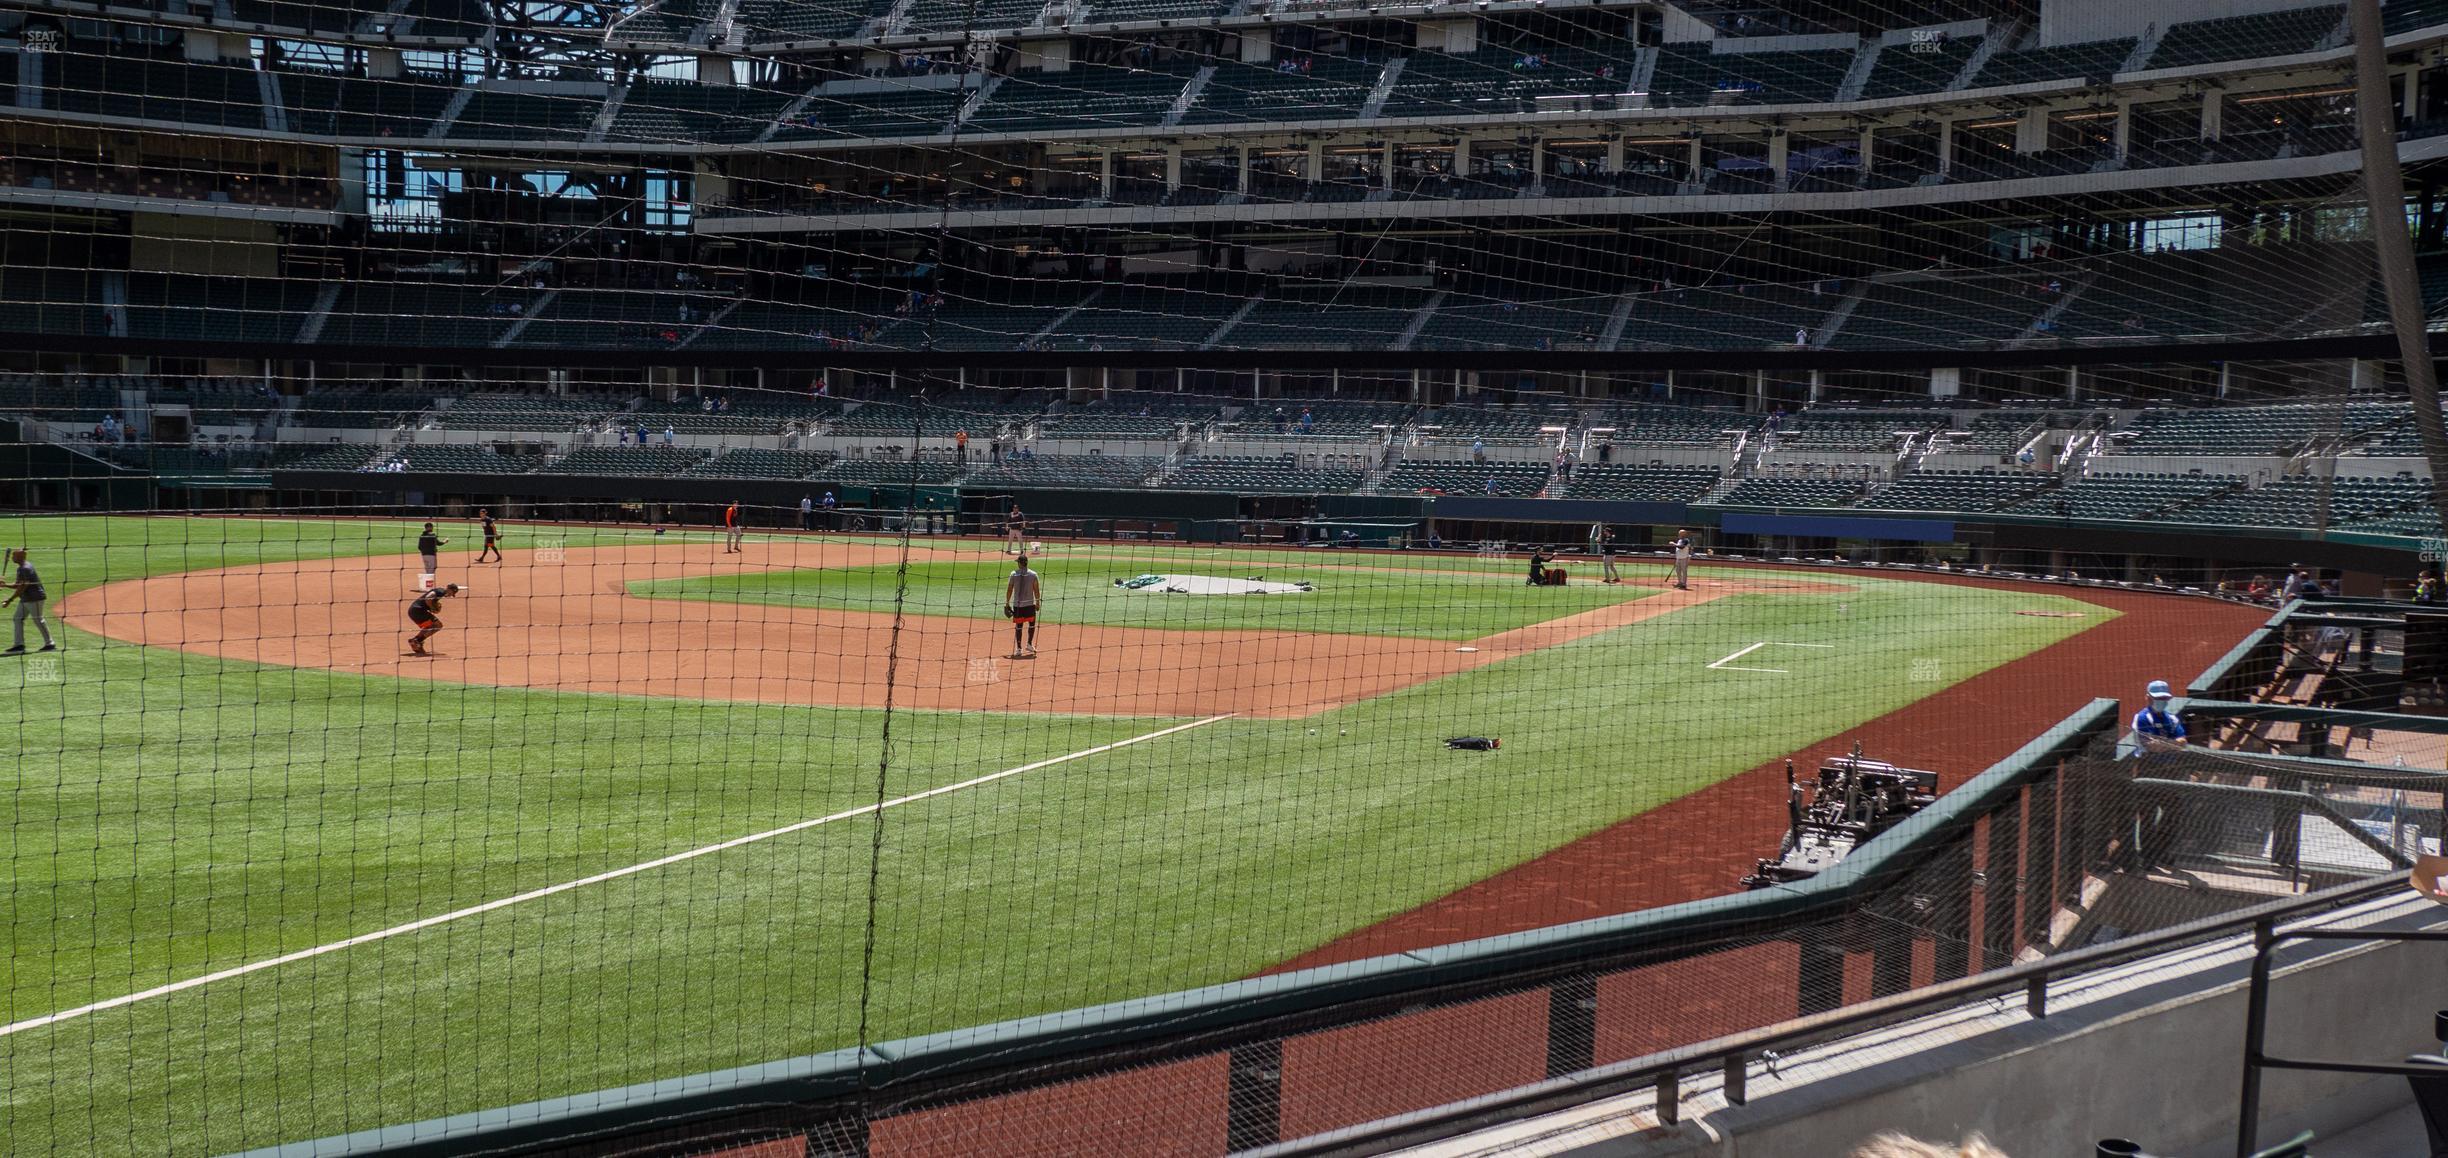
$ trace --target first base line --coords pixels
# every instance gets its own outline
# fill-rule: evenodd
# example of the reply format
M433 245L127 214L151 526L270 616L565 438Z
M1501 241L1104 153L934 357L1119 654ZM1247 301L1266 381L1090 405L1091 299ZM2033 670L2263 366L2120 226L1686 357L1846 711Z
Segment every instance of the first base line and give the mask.
M1785 669L1775 669L1735 666L1729 666L1732 662L1764 647L1832 648L1836 645L1801 643L1786 643L1770 641L1751 644L1715 662L1705 665L1708 669L1753 672L1769 674L1791 674Z
M873 804L866 805L577 879L544 887L384 929L6 1025L0 1028L0 1037L52 1025L362 945L401 936L543 898L841 821L871 814L1211 725L1234 717L1235 712L1208 717Z

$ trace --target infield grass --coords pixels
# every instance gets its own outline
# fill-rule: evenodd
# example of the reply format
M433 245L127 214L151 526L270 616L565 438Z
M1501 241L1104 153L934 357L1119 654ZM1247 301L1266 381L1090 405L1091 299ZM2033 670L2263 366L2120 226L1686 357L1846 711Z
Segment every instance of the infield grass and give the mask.
M1303 720L1235 720L166 997L0 1038L0 1134L9 1153L215 1153L820 1051L853 1043L862 1008L879 1040L1241 977L2096 624L2111 613L2069 599L1847 576L1848 592L1730 597ZM882 712L474 688L252 665L114 643L71 630L57 666L0 668L16 750L6 769L7 1020L14 1022L875 801L885 749ZM84 519L17 522L57 593L135 575L327 555L398 553L413 526L309 521ZM1153 731L1179 720L895 712L883 794L896 796ZM1418 581L1489 604L1471 630L1516 623L1514 566L1441 559ZM1830 646L1785 649L1772 676L1705 665L1761 641ZM1463 733L1502 737L1497 754L1448 753L1438 740ZM1431 635L1441 625L1394 617L1398 598L1351 606ZM635 532L568 532L569 546L635 541ZM1178 562L1210 567L1251 556L1185 552ZM1389 560L1357 555L1337 584ZM2026 609L2082 612L2080 620L2011 615Z
M1497 571L1476 561L1318 552L1318 556L1247 552L1170 559L1127 547L1115 553L1057 554L1031 563L1040 572L1046 623L1180 630L1274 630L1467 640L1651 595L1655 588L1599 584L1532 588L1525 583L1526 562ZM768 571L630 583L633 595L873 611L891 611L897 596L911 614L998 618L1011 560L990 556L972 560L845 568ZM1160 572L1314 585L1309 592L1262 595L1186 595L1118 587L1113 580Z

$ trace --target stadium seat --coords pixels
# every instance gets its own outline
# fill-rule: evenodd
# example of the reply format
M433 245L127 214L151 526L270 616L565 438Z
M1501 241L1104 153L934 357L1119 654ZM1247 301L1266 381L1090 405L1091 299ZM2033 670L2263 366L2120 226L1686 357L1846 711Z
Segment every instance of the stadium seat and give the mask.
M2133 37L1996 52L1969 85L1973 89L2006 86L2053 80L2081 80L2102 81L2111 75L2133 52L2139 41Z
M1858 481L1825 479L1787 478L1749 478L1741 481L1723 495L1699 500L1700 505L1738 507L1742 506L1782 508L1795 507L1848 507L1864 491L1864 484Z
M1166 489L1219 491L1230 493L1298 493L1325 494L1348 493L1359 489L1365 473L1354 467L1304 466L1299 456L1288 454L1277 457L1219 456L1199 455L1183 460L1179 467L1162 479L1158 485Z
M1696 502L1722 479L1722 472L1712 467L1582 462L1574 467L1558 498L1671 503Z
M2147 66L2154 69L2183 67L2244 59L2287 55L2311 51L2338 31L2345 16L2345 5L2334 4L2172 24L2163 35Z
M1376 484L1376 492L1388 494L1430 493L1519 497L1537 495L1547 487L1551 470L1549 462L1495 461L1484 462L1421 460L1404 460L1387 471Z
M702 448L650 445L646 446L587 446L571 451L541 468L540 473L567 475L645 476L677 476L711 457L712 452Z
M805 479L817 475L835 462L838 457L830 452L820 452L747 448L734 448L692 465L682 472L685 477L708 477L774 479Z
M1163 459L1145 456L1068 455L1059 454L1018 457L1007 454L1000 463L981 466L967 474L964 485L984 487L1134 489L1145 485L1162 469Z

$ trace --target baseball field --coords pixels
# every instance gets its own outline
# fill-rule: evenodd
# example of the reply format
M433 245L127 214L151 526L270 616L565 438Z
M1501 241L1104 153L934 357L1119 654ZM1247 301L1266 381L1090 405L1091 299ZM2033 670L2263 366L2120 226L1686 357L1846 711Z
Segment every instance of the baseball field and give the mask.
M93 517L0 523L50 583L63 651L6 660L6 1014L0 1056L7 1152L219 1153L1240 978L1371 938L1792 754L1925 709L1939 728L1968 726L1932 698L2110 627L2122 609L2069 594L1858 573L1699 566L1686 592L1645 561L1611 586L1580 558L1566 587L1526 587L1518 558L1048 542L1039 656L1014 660L999 543L757 534L735 555L709 532L513 526L507 563L474 565L474 528L448 523L442 580L462 582L431 659L403 655L416 523L355 520ZM1618 855L1613 881L1680 879L1663 850ZM2008 707L1968 723L2016 740L2038 729ZM1243 595L1173 593L1214 579L1307 589ZM2088 655L2068 681L2147 678ZM1456 735L1500 738L1495 753L1448 751Z

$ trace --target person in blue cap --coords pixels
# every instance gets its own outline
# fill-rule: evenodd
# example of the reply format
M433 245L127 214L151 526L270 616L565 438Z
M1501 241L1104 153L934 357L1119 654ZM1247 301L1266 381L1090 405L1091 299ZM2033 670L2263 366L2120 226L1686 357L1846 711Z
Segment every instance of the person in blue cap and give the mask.
M2171 687L2166 680L2154 680L2146 687L2150 703L2133 717L2132 730L2145 748L2160 749L2182 746L2186 741L2186 730L2180 718L2168 710L2172 697Z

